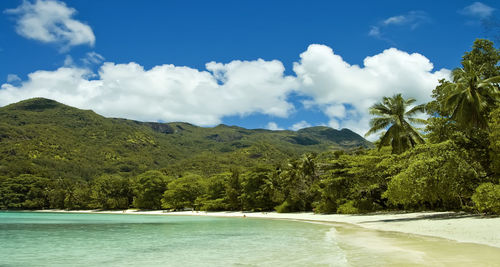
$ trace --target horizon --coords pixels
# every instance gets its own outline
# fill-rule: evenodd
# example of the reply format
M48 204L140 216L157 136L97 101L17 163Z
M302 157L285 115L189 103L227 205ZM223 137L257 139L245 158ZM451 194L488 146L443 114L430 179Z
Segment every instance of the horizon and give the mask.
M220 1L213 3L107 1L101 3L88 1L12 1L0 3L1 11L0 60L6 63L0 66L0 107L33 97L43 97L82 109L90 109L103 116L151 122L185 122L203 127L213 127L220 124L232 125L248 129L297 130L311 126L328 126L334 129L350 129L363 137L369 127L368 108L383 97L401 93L406 97L415 97L420 104L430 100L430 94L440 79L449 79L451 70L459 66L463 53L469 50L476 38L486 38L498 42L498 4L493 1L448 1L438 2L400 3L396 1L385 1L384 4L358 2L354 3L309 3L303 1L265 3ZM359 10L360 3L367 8Z

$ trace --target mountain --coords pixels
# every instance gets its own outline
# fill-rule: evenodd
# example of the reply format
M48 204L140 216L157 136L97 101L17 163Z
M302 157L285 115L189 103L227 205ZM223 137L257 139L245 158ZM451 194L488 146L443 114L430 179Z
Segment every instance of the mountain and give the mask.
M104 173L114 173L126 176L138 174L150 169L165 169L167 173L176 174L188 171L210 174L226 171L234 166L249 167L261 164L278 164L291 157L297 157L306 152L322 152L330 150L349 150L361 147L369 147L373 145L357 134L347 129L337 130L326 127L313 127L295 131L275 131L260 129L247 129L235 126L220 125L212 128L205 128L179 122L165 123L143 122L113 118L106 118L88 110L80 110L42 97L23 101L0 108L0 175L14 177L20 174L29 173L54 178L90 179Z

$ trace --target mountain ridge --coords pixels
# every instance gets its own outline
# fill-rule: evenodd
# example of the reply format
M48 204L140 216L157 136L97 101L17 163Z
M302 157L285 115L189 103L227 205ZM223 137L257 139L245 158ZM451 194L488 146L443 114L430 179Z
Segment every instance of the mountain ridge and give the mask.
M348 129L337 130L323 126L310 127L295 131L285 130L275 131L264 129L249 129L221 124L214 127L201 127L182 122L161 123L157 122L144 122L118 118L107 118L98 114L91 110L81 110L46 98L35 98L0 107L0 175L13 176L25 173L42 173L47 176L56 178L70 176L76 179L90 179L104 173L117 173L123 175L134 175L150 169L163 169L174 174L191 171L206 175L224 171L236 166L248 167L260 164L276 165L288 158L297 157L307 152L319 153L332 150L350 150L362 147L372 147L371 143Z

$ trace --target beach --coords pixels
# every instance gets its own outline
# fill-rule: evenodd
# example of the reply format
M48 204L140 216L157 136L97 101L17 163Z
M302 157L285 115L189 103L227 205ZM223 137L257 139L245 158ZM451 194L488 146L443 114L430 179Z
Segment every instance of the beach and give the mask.
M162 210L148 211L133 210L115 211L77 210L68 211L64 210L40 210L39 212L96 213L122 214L160 215L173 216L179 215L229 217L254 218L260 218L304 221L313 222L352 225L368 229L381 231L402 233L429 237L442 238L459 242L485 245L500 248L500 217L491 217L465 213L447 212L425 212L403 213L379 213L352 215L330 214L316 214L311 212L297 213L253 212L220 212L186 211L167 212Z

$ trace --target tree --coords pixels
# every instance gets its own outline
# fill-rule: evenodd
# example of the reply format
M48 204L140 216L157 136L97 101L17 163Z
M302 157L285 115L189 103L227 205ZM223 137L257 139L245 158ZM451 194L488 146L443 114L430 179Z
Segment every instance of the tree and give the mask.
M259 165L246 172L241 175L241 194L239 197L242 203L242 209L245 210L259 211L266 210L272 210L276 204L272 199L272 188L271 186L272 170L269 166L263 165Z
M127 209L129 206L131 195L129 187L129 182L127 178L124 178L118 175L112 175L106 174L97 178L92 181L91 190L91 196L92 202L90 207L94 208L105 209Z
M166 175L161 172L156 170L151 170L153 171L148 171L138 176L131 180L131 188L134 194L133 205L138 208L143 209L161 209L161 199L163 194L167 188L167 185L170 179Z
M88 182L84 181L78 181L73 184L72 189L67 192L64 202L64 207L71 209L88 209L92 201L91 196L91 188Z
M439 143L448 140L452 139L454 134L459 130L455 122L450 119L451 114L444 108L446 99L450 93L451 87L449 86L450 82L444 79L441 79L436 87L432 92L432 96L433 100L426 104L425 110L429 116L427 120L425 131L426 133L426 140L432 143Z
M390 167L396 170L392 175L388 184L388 189L384 192L383 196L388 198L389 203L396 205L401 205L405 208L456 209L462 208L469 205L471 197L475 188L484 175L484 171L476 161L472 160L467 150L459 147L451 141L448 141L437 144L429 144L421 145L394 158Z
M473 49L469 52L465 52L463 57L463 61L467 61L469 60L475 65L485 65L484 72L482 72L483 78L488 78L500 75L500 68L497 64L500 59L500 51L494 47L494 43L486 39L476 39L473 45Z
M500 180L500 107L498 107L493 111L491 113L489 130L490 128L489 138L490 144L489 148L489 152L491 160L491 168L492 172L496 175L496 178Z
M228 184L228 179L233 175L230 173L221 173L216 175L215 175L201 181L202 186L204 189L204 193L196 199L196 203L200 210L210 211L221 210L227 210L229 207L228 203L228 199L226 196L226 188Z
M474 42L472 51L464 53L462 64L463 68L454 70L453 82L441 79L439 84L433 91L432 97L435 99L426 105L426 110L430 116L426 129L428 141L435 143L451 140L460 147L466 149L474 160L480 162L489 177L492 172L490 169L495 169L494 163L490 160L491 150L490 142L495 142L489 135L494 134L492 128L486 124L487 119L498 104L499 100L497 77L500 73L500 68L497 64L500 58L500 51L494 47L492 42L483 39L479 39ZM495 160L492 155L491 160Z
M228 208L231 210L242 210L242 205L241 201L240 196L242 192L241 185L240 172L236 169L232 169L231 171L231 175L230 175L226 185L226 197L227 195Z
M377 116L370 121L371 129L364 135L367 136L389 127L385 133L382 136L378 145L379 151L382 146L391 144L392 148L392 153L399 154L418 144L424 143L424 140L418 132L409 122L416 123L425 123L424 120L412 117L417 113L424 111L424 104L418 105L406 111L408 107L416 101L416 100L412 98L405 100L400 93L391 97L384 97L382 102L374 104L370 109L370 114Z
M464 68L458 68L454 70L452 74L453 78L453 82L446 85L447 90L449 88L451 92L446 99L444 107L451 114L451 118L460 124L469 128L474 127L482 129L488 128L487 118L489 110L497 104L499 96L498 84L500 81L500 76L495 76L488 78L484 78L484 73L489 69L487 64L476 65L470 60L466 60L462 62Z
M476 82L494 77L500 75L500 68L497 64L500 59L500 51L495 48L492 42L484 39L477 39L473 45L473 49L469 52L465 52L462 62L464 68L455 70L457 72L464 72L465 65L469 66L468 68L475 70L474 76L469 74L472 83ZM446 105L449 99L452 95L457 93L456 89L457 85L452 82L443 79L439 81L439 85L433 90L432 97L435 99L426 105L426 110L432 117L431 119L437 118L437 121L429 121L431 126L427 131L433 131L436 127L439 132L443 133L443 126L455 128L455 129L446 129L452 132L465 129L457 129L454 121L450 119L454 110L454 109ZM486 117L487 117L487 114L482 114ZM468 85L466 81L464 85ZM453 78L458 78L458 76Z
M59 179L52 180L49 184L49 188L47 193L47 197L49 202L49 208L54 209L60 209L67 208L65 205L65 200L67 196L71 190L73 186L73 181L69 179L63 179L59 178Z
M173 181L168 184L168 189L164 192L162 200L162 207L168 209L175 209L177 210L185 208L194 208L196 199L203 194L203 189L201 186L200 182L202 178L198 175L189 173Z
M387 187L388 170L392 167L390 159L396 156L390 154L388 148L381 151L376 150L360 151L354 154L338 154L324 162L321 163L319 189L320 197L315 203L315 212L330 213L334 212L341 213L354 213L374 211L382 208L386 206L385 200L381 196Z
M5 177L0 177L0 208L17 209L23 208L26 209L39 209L49 207L49 200L47 196L49 189L50 180L47 178L37 176L29 174L22 174L15 178Z
M275 208L279 212L288 212L309 210L312 208L312 204L316 196L319 198L319 188L317 188L317 182L319 178L317 172L316 155L312 153L307 153L297 160L290 160L277 177L277 182L276 189L274 193L274 198L281 204Z

